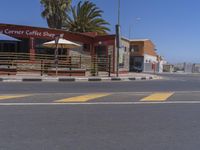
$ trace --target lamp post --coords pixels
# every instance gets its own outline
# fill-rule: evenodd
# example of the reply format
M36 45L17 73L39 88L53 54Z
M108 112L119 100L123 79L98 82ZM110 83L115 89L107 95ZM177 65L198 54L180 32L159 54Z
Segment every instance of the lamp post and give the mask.
M121 35L120 31L121 33L120 28L120 0L118 0L118 24L116 26L116 39L117 53L117 66L116 70L117 74L116 72L117 78L119 75L119 55L120 43L121 39Z

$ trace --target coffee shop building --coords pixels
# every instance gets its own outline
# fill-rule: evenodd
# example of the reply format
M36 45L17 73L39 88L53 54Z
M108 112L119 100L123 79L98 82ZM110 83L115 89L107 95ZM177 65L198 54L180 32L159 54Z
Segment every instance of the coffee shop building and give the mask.
M5 24L0 24L0 33L13 37L21 41L11 43L4 41L0 41L0 53L2 52L23 53L30 54L30 59L33 60L35 59L34 55L41 54L54 54L54 50L42 46L43 43L53 40L55 40L55 36L62 35L64 39L80 44L81 46L80 48L64 50L59 52L63 55L76 56L84 56L91 57L95 56L100 57L102 56L108 58L109 54L111 58L111 63L112 73L116 72L117 61L116 35L99 35L95 33L74 33L63 30L54 29L37 27L25 26L21 25ZM122 40L122 48L120 48L119 61L119 72L124 73L129 71L129 42L126 40Z

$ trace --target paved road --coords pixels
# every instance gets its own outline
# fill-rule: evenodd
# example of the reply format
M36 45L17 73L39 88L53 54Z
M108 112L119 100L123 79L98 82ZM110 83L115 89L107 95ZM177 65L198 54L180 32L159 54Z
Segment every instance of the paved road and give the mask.
M147 150L179 150L198 149L200 145L199 141L200 137L200 75L161 75L165 78L163 80L149 81L118 82L92 83L0 83L0 150L56 150Z
M200 91L200 75L162 75L164 78L164 80L146 81L118 82L118 81L114 82L97 82L69 83L45 83L45 84L40 82L36 83L29 83L31 82L24 83L18 82L20 83L1 83L0 86L0 92L1 94L8 93L80 93L101 92L141 92L146 91L144 92L165 91Z

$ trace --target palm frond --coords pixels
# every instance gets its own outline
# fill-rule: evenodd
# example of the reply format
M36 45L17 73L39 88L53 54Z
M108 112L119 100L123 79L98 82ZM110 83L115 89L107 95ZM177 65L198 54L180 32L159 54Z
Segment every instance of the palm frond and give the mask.
M96 32L100 34L104 34L110 30L107 26L110 24L102 18L102 15L103 11L98 8L95 4L89 1L85 1L85 2L80 1L77 5L78 6L71 7L71 15L67 15L66 28L68 30L74 32Z

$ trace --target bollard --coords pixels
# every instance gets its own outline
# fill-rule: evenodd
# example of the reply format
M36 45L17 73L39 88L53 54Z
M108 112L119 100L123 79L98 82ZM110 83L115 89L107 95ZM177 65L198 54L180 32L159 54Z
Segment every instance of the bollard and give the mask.
M40 62L40 75L42 76L43 75L42 68L42 59Z

